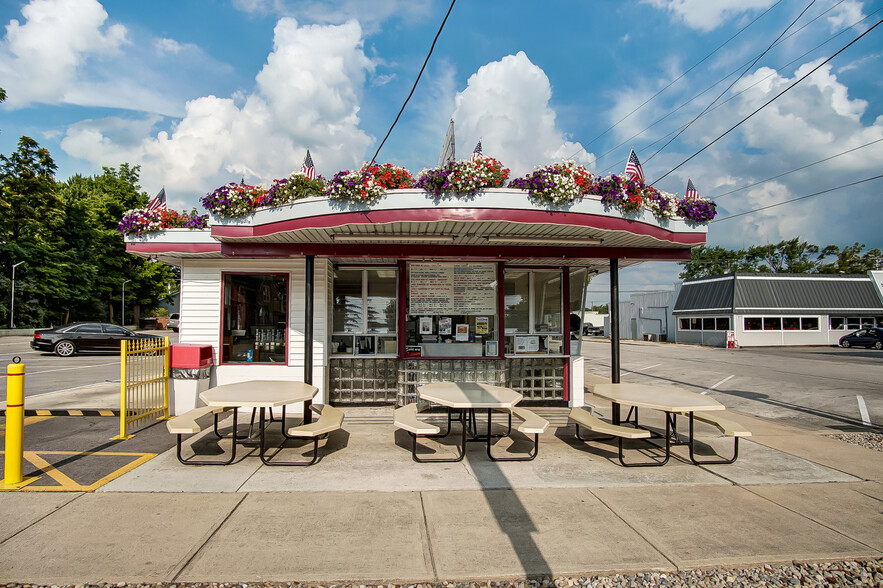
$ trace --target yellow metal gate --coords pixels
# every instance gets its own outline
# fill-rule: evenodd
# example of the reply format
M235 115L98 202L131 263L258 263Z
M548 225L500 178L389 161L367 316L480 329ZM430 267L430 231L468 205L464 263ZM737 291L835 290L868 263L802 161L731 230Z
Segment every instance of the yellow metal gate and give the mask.
M121 342L121 386L120 435L114 439L126 439L133 436L132 431L142 428L159 420L169 418L169 338L145 339Z

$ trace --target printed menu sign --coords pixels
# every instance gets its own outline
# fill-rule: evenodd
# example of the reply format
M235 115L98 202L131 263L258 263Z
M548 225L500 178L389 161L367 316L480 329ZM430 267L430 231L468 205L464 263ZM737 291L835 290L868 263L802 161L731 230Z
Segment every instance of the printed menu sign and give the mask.
M436 314L487 315L496 313L496 296L497 278L496 265L484 263L413 263L409 265L410 297L410 314Z

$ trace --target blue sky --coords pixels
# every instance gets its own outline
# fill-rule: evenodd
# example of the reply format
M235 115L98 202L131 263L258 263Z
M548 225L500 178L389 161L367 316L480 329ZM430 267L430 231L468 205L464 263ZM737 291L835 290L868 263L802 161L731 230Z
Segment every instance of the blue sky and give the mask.
M883 3L854 0L694 0L592 1L458 0L418 88L378 159L403 165L415 173L437 163L448 121L454 117L458 155L466 158L480 137L485 151L521 175L538 165L573 158L597 173L621 173L630 147L634 146L648 178L660 189L682 194L689 176L702 195L718 201L719 219L879 175L883 149L883 113L883 26L877 28L744 124L679 169L671 170L881 19ZM11 154L20 135L28 135L49 149L59 166L58 179L100 172L102 165L141 164L142 189L153 195L164 185L172 208L194 208L202 195L229 181L268 182L299 169L308 145L321 175L356 167L374 154L412 85L450 2L441 0L154 0L145 3L122 0L0 0L0 84L9 96L0 109L0 153ZM883 248L881 180L877 180L710 225L708 244L734 248L798 237L820 245L862 243ZM647 264L624 271L623 288L670 287L679 269L673 264ZM780 178L716 198L725 193L850 150L857 150ZM722 93L716 105L661 151L668 139ZM808 7L780 43L748 67Z

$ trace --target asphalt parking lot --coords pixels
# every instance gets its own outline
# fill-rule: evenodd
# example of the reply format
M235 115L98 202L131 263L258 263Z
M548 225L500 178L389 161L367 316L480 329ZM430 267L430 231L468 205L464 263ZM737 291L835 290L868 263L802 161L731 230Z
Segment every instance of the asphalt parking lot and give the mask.
M708 394L729 408L764 418L784 421L811 430L829 430L833 433L845 431L878 430L883 423L883 352L871 349L844 349L836 347L800 347L727 349L663 343L624 342L621 347L621 363L622 381L678 385L696 392ZM610 374L610 348L608 339L586 337L582 352L586 359L586 371L603 375Z

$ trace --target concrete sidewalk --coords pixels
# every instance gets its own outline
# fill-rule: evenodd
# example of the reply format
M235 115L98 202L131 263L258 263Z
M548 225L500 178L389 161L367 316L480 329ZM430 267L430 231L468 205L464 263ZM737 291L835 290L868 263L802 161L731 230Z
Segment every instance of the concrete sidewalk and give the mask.
M393 428L391 408L346 408L345 427L320 445L322 460L311 468L267 467L241 447L236 463L226 467L181 466L171 449L92 493L5 492L0 500L0 582L63 583L105 582L274 581L375 583L562 576L804 561L883 558L883 454L818 434L743 415L732 415L755 434L742 442L739 461L732 465L698 467L689 463L683 446L665 467L624 469L617 463L613 443L576 441L563 408L537 409L553 424L541 439L539 456L533 462L505 463L488 461L483 443L471 443L463 463L415 464L410 457L410 438ZM731 443L709 427L696 431L706 450L728 451ZM229 449L229 441L215 442L209 432L193 441L202 453ZM306 453L310 447L293 445L283 459ZM429 443L438 452L453 451L450 442ZM516 434L513 450L524 449L530 440ZM496 451L505 452L510 441L501 441Z

